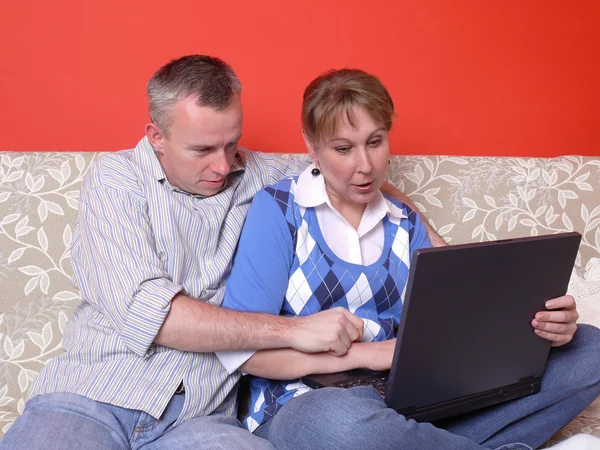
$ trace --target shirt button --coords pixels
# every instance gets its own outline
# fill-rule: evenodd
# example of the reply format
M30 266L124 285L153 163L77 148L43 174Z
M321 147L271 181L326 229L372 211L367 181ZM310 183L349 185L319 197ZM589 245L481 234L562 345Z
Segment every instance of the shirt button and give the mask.
M156 346L155 344L151 344L148 349L146 353L146 357L149 357L156 353Z

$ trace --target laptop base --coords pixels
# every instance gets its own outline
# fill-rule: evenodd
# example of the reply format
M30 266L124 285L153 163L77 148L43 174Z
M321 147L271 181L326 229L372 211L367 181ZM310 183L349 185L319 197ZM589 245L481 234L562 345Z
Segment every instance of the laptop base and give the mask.
M329 387L348 388L360 386L370 386L376 389L384 399L386 393L389 376L389 371L376 372L364 369L355 369L350 371L328 374L316 374L301 378L302 382L306 385L314 389Z
M428 406L417 408L412 406L395 409L398 413L409 419L413 419L420 422L434 422L456 416L539 392L541 388L541 377L529 377L521 380L517 383L503 387ZM389 371L381 372L375 372L361 369L357 369L346 372L308 376L302 379L303 383L314 389L329 387L348 388L362 386L369 386L375 388L384 400L389 375Z
M411 418L420 422L434 422L481 409L536 393L540 392L541 386L541 378L530 377L519 382L499 389L495 389L484 392L437 404L429 407L427 406L418 408L412 407L402 408L396 411L407 418Z

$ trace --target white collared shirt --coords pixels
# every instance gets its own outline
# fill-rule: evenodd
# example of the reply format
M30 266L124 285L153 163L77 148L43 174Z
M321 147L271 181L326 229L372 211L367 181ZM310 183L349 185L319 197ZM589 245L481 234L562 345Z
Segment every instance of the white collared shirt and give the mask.
M295 196L295 200L298 205L306 208L313 207L324 239L332 251L341 259L350 263L362 265L369 265L377 261L383 251L384 241L384 228L382 220L388 213L398 218L406 217L400 209L385 199L380 191L367 205L357 230L334 208L327 192L324 178L322 174L316 176L312 175L312 169L316 166L312 164L299 175Z

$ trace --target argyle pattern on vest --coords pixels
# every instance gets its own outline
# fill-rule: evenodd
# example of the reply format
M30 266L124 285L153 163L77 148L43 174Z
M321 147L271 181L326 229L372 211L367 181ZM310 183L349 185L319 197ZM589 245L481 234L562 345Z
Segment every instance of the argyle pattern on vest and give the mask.
M409 245L413 232L417 214L402 203L392 198L385 197L403 211L407 218L399 219L388 214L384 219L385 240L381 257L373 264L365 266L345 262L336 256L329 248L323 238L314 208L304 208L295 203L294 194L298 177L286 179L265 189L275 199L288 226L294 247L294 252L288 287L280 314L287 316L305 316L336 307L343 307L362 318L365 323L363 342L379 341L395 337L394 327L399 325L404 294L410 265L410 250ZM311 390L299 380L278 381L255 377L250 377L251 399L249 413L243 422L252 431L272 416L291 398Z

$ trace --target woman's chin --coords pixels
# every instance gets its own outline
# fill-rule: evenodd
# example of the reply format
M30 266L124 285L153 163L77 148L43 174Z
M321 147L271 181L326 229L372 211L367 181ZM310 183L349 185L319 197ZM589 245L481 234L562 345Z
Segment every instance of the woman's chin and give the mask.
M356 190L352 194L348 200L354 203L364 205L368 203L374 199L377 194L378 194L379 190L372 189L367 191L363 190Z

